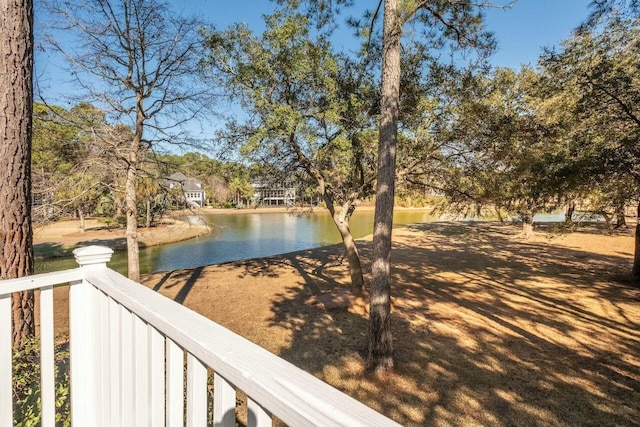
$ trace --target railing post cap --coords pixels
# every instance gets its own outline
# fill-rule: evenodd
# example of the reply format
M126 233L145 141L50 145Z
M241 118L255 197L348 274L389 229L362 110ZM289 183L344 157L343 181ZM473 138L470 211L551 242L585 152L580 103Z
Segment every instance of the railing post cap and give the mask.
M73 251L76 261L80 266L84 266L100 264L105 264L110 261L113 253L113 249L103 246L92 245L94 246L79 247Z

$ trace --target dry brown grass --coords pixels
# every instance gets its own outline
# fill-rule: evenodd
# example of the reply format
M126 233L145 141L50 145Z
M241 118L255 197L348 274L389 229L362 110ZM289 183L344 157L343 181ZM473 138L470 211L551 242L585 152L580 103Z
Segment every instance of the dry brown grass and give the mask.
M395 372L382 378L364 373L367 324L365 304L356 297L348 310L324 310L317 297L343 291L348 282L340 245L274 257L150 275L143 280L147 285L218 322L306 370L404 425L442 426L457 425L534 426L559 425L639 425L640 416L640 291L624 281L630 266L634 241L629 231L610 237L593 228L566 235L539 234L532 240L517 239L518 229L507 225L435 223L394 230L393 269ZM367 271L370 257L370 242L359 242Z

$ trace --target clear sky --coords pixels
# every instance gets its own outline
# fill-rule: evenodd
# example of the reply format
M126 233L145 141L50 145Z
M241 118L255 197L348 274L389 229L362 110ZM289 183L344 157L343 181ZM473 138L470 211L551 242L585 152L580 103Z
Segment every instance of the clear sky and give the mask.
M493 65L505 67L518 68L523 64L535 65L543 47L552 47L568 37L575 28L588 17L590 0L517 0L514 6L509 10L493 9L487 12L487 28L494 33L498 42L498 50L490 59ZM246 22L252 30L258 33L264 29L262 15L270 13L275 6L270 0L167 0L178 10L187 15L194 14L222 29L235 22ZM62 95L69 87L65 82L61 82L59 76L64 75L59 61L39 51L36 60L36 71L43 89L50 96ZM344 45L334 42L336 48L355 48L356 42L342 19ZM355 0L356 5L352 13L357 16L358 11L374 6L377 0ZM509 0L494 0L501 5ZM36 26L39 18L36 14Z
M590 0L517 0L514 6L509 10L496 9L487 11L487 28L494 33L498 41L498 50L491 59L492 65L518 68L523 64L535 64L543 48L556 45L570 35L572 30L585 20L589 12ZM260 32L264 27L261 16L273 9L273 3L267 0L234 0L230 1L208 0L171 0L176 7L187 12L196 12L205 19L223 28L234 22L245 22L255 31ZM370 8L377 3L373 0L355 0L356 8ZM503 4L509 0L496 0L496 3Z

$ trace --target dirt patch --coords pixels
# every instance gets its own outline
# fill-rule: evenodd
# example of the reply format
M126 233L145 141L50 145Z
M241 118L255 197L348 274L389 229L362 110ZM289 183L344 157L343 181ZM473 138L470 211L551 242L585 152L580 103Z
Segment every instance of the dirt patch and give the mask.
M195 310L286 359L404 425L532 425L638 425L640 413L640 291L624 281L631 267L633 239L628 231L611 236L594 229L564 235L540 233L530 240L517 239L520 229L508 225L439 223L418 225L394 230L393 281L394 308L392 319L397 370L384 378L366 376L364 369L367 328L366 300L349 292L346 264L340 245L268 258L154 274L143 278L145 285ZM366 271L370 270L371 245L367 240L359 243Z

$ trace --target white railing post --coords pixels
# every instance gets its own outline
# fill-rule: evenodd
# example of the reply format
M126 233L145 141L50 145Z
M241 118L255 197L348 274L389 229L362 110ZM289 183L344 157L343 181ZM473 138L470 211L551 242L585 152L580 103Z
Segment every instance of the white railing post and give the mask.
M101 352L99 348L101 341L100 336L106 331L100 331L100 313L98 305L98 290L88 282L84 280L70 283L69 298L69 325L70 331L71 411L72 425L85 426L102 426L103 420L104 396L101 396L102 387L99 383L102 359ZM73 251L76 261L84 272L106 270L106 265L114 251L109 248L98 246L90 246L77 249Z

